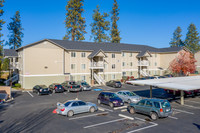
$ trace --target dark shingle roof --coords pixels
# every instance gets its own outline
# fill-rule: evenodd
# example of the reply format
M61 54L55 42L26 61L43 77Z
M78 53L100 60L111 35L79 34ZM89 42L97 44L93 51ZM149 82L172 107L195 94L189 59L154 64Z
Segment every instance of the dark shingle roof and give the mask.
M148 50L147 51L143 51L138 54L137 57L142 57L147 53L149 53L151 57L151 54L150 54Z
M12 57L10 56L14 57L17 57L18 55L16 50L14 49L4 49L4 56L7 56Z

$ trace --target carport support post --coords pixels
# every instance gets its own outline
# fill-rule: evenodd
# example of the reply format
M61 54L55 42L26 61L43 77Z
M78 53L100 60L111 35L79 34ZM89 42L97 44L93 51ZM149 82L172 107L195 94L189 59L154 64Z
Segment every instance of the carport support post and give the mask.
M181 90L181 105L184 105L184 92L185 91Z
M152 86L150 86L150 98L152 98Z

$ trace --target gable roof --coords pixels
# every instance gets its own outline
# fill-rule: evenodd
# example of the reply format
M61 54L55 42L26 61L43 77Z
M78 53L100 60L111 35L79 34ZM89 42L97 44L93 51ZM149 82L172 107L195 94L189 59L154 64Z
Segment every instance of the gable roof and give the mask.
M143 51L138 54L137 57L144 57L147 52L151 57L150 51L149 53L148 49L147 51Z
M18 55L16 50L14 49L4 49L3 52L4 57L17 57Z
M88 58L92 58L97 55L101 52L106 56L106 55L101 49L99 50L94 50L88 57Z
M62 40L52 39L46 39L39 41L35 43L30 44L19 48L18 50L22 49L44 41L48 41L66 50L71 50L88 51L99 51L100 49L105 52L121 52L125 51L130 52L141 52L145 51L154 52L177 52L181 50L183 48L181 47L177 47L161 48L157 48L145 45L134 44L116 43L110 43L106 42L100 43L93 42L77 41Z

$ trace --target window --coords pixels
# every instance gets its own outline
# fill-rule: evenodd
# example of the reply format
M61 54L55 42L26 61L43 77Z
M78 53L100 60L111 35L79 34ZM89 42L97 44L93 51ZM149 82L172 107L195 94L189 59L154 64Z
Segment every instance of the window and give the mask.
M115 64L112 64L112 69L115 69Z
M145 100L141 100L140 103L139 101L137 105L143 106L145 104Z
M157 66L157 62L155 62L155 66Z
M160 106L159 102L154 102L154 106L157 108L160 108Z
M104 64L104 69L108 68L107 67L107 64Z
M84 52L82 52L81 55L81 57L86 57L86 53Z
M82 71L83 70L85 70L86 66L85 64L81 64Z
M149 101L147 101L146 104L146 106L151 107L152 107L152 103Z
M75 64L71 64L71 69L75 69Z
M113 74L112 77L113 81L115 78L115 74Z
M126 76L126 72L122 72L122 75L125 76Z
M130 76L134 75L133 74L133 72L130 72Z
M132 57L132 53L130 53L130 57Z
M71 52L71 57L76 57L76 52Z
M122 66L125 66L125 62L122 62Z
M81 76L81 80L84 81L86 80L86 76Z
M123 51L122 53L122 57L125 57L125 53Z
M72 105L73 107L78 106L78 103L76 102L75 101Z
M134 63L130 62L130 66L133 66L133 64Z
M79 107L80 106L86 105L86 103L82 101L77 102L79 103Z
M115 58L115 54L112 54L112 58Z

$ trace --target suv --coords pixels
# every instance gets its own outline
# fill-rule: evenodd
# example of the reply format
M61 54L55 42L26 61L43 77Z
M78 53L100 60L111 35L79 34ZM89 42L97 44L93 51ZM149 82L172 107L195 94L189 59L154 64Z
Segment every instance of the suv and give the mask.
M98 96L97 100L98 104L102 104L101 103L109 105L111 107L119 106L123 106L124 104L122 99L118 97L115 93L109 92L101 92Z
M76 84L76 82L74 81L66 81L61 84L64 88L66 91L71 92L77 92L82 91L81 88L81 86Z
M37 93L38 95L45 94L50 94L49 88L45 85L37 85L33 87L33 93Z
M92 88L91 87L87 82L83 81L77 81L77 84L81 86L81 90L88 91L90 91Z
M136 103L130 103L127 110L132 114L134 114L136 112L148 115L150 116L152 120L156 120L160 117L167 117L172 114L172 109L170 103L169 104L168 100L158 99L144 99L142 100L135 104Z
M61 87L61 84L55 83L54 83L50 85L49 84L49 88L52 93L59 92L64 92L65 91L62 85Z
M105 83L107 84L105 85L117 88L121 88L122 86L121 82L119 81L111 80Z

